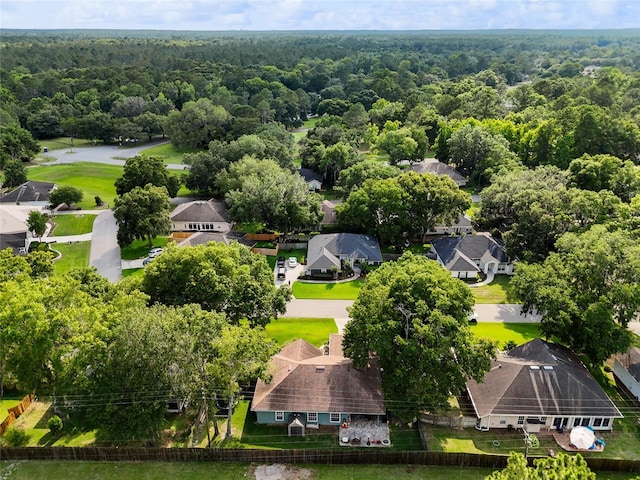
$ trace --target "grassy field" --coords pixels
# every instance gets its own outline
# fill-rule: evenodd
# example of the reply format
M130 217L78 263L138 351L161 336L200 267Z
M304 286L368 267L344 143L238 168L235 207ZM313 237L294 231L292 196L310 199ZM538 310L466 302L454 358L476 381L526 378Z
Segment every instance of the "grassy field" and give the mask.
M61 137L56 139L40 140L38 142L43 148L46 147L50 151L55 150L70 149L70 141L68 137ZM74 138L73 143L73 148L77 147L93 145L94 142L91 140L80 139Z
M144 269L145 268L134 268L132 269L124 269L122 270L122 274L123 278L125 278L131 276L138 277L142 277Z
M57 225L53 231L53 235L56 236L79 235L91 232L96 215L86 215L78 213L80 214L62 215L58 215L54 216L54 220Z
M196 149L187 147L177 148L170 142L151 147L144 150L140 153L151 156L158 156L163 157L164 164L181 164L185 153L195 153L199 151Z
M475 325L471 325L471 330L477 337L484 338L489 338L497 341L501 349L506 342L512 340L518 345L525 343L536 338L541 337L538 324L524 323L483 323L482 321Z
M78 163L35 167L27 169L27 175L30 180L34 180L57 183L59 185L70 185L81 189L84 195L83 199L78 205L85 209L96 209L94 196L98 196L111 207L116 196L114 181L123 174L123 167L110 165L80 162Z
M297 281L293 283L292 287L294 296L299 299L329 299L356 300L362 281L361 279L342 283L305 283Z
M281 318L268 324L265 329L268 336L277 341L279 345L284 345L290 341L301 338L318 347L327 342L330 333L337 333L337 327L333 318Z
M485 304L509 304L520 303L518 299L515 295L514 290L510 283L511 277L506 275L496 275L494 281L487 285L472 288L472 293L475 295L476 303Z
M65 243L55 244L51 245L52 250L59 251L62 255L62 257L54 261L54 267L55 273L60 274L65 273L75 268L83 268L89 266L91 242L87 241L88 242L80 242L69 244Z
M149 249L147 240L135 240L132 244L128 246L121 249L121 258L124 260L133 260L147 257ZM152 240L153 246L156 247L165 247L168 242L168 237L157 237Z

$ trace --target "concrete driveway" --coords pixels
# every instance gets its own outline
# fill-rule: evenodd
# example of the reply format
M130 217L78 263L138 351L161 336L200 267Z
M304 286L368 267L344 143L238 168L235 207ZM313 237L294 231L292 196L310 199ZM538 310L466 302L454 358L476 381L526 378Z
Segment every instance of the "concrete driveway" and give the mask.
M276 286L279 287L285 284L292 286L293 284L303 272L303 266L298 263L295 268L290 268L287 263L288 257L285 257L287 261L285 261L285 268L286 274L285 279L278 279L277 276L278 266L277 268L277 264L274 269L274 281Z
M116 282L122 278L122 269L120 253L120 249L117 243L117 224L114 216L112 210L104 210L94 221L90 254L90 265L96 267L99 274L111 281Z

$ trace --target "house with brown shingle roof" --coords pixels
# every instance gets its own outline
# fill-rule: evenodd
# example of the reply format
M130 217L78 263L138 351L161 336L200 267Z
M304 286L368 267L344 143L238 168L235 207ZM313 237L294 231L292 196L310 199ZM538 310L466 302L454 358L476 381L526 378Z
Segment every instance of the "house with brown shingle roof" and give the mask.
M386 409L381 387L381 378L379 369L373 364L362 370L354 368L350 359L344 357L342 349L342 335L332 333L328 347L328 354L302 339L297 340L287 345L272 358L273 375L269 384L259 379L250 410L256 413L258 424L279 424L288 426L290 435L304 435L305 428L315 428L321 425L333 425L338 426L355 415L376 419L385 415Z
M460 188L467 184L467 179L455 169L450 166L439 161L433 158L430 159L426 159L421 162L413 164L409 168L409 170L422 174L429 173L436 175L445 175L450 177Z
M612 430L614 418L622 418L622 414L577 356L565 347L538 338L508 351L500 353L481 382L470 380L466 386L477 418L477 428L524 428L529 432L587 426L595 430Z

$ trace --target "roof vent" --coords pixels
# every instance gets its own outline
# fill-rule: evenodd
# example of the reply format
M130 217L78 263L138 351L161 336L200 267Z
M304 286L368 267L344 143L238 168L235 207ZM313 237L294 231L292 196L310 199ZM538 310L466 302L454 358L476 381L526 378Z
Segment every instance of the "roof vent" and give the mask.
M544 365L543 368L545 370L550 371L548 370L553 370L554 369L553 366L549 365Z
M318 372L324 372L325 368L325 366L323 365L319 365L318 367L317 365L315 371Z
M539 371L540 369L540 367L536 365L531 365L529 368L534 371Z

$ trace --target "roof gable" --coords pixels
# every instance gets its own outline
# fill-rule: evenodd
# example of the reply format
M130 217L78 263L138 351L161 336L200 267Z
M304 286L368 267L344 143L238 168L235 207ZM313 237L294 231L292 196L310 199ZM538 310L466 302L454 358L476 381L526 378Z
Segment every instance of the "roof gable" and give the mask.
M307 182L308 183L315 180L321 184L322 184L323 180L322 176L316 172L310 169L306 168L299 168L298 171L299 175L303 177L306 183Z
M17 204L27 202L48 202L50 197L50 193L56 188L56 184L51 182L27 181L10 192L0 197L0 203L15 203Z
M378 242L372 236L359 234L345 233L335 233L331 234L316 235L309 240L308 247L308 262L310 266L321 256L326 255L324 249L337 257L360 258L364 258L372 262L382 262L382 254Z
M423 161L412 165L409 169L421 174L430 173L436 175L446 175L456 182L465 181L467 179L456 170L450 166L434 159L427 159Z
M367 414L385 414L385 406L381 391L381 381L379 369L374 366L370 366L363 370L354 369L351 360L343 357L341 351L336 345L342 342L342 335L332 335L330 339L330 355L323 355L321 350L301 339L288 344L273 358L276 369L269 384L258 380L251 408L253 411L320 412L343 412Z
M619 410L580 361L577 356L561 346L544 341L540 339L535 339L508 352L501 353L481 383L472 380L468 382L468 390L478 417L490 415L554 416L566 415L583 416L621 417Z
M444 237L432 241L431 245L434 250L442 260L445 265L449 263L458 254L463 255L472 261L481 260L486 263L489 261L497 261L503 263L508 263L509 259L501 243L489 235L485 234L480 234L476 235L471 235Z
M190 222L229 222L229 220L226 209L223 203L211 200L207 201L196 201L184 203L177 206L170 215L171 221Z

